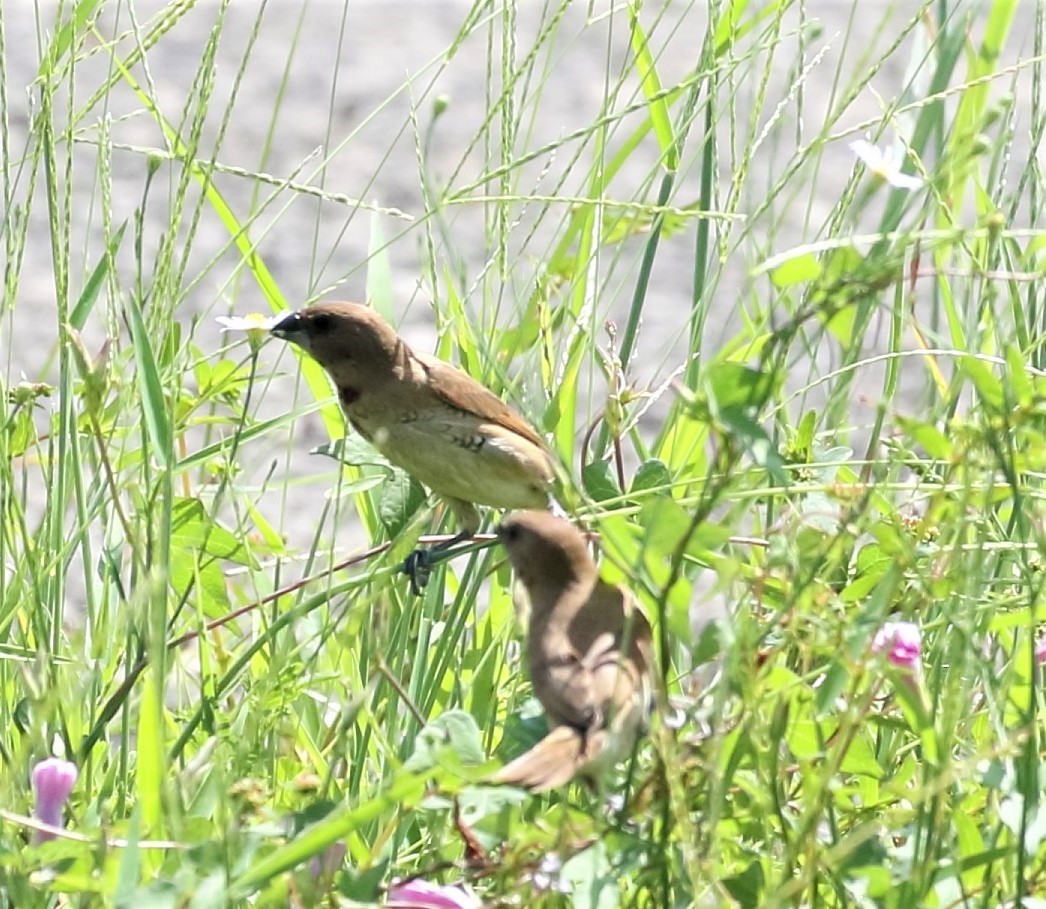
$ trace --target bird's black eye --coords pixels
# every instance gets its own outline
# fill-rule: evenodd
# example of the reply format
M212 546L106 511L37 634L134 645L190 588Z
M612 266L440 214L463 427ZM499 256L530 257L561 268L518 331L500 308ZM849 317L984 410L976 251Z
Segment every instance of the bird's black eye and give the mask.
M521 536L521 530L517 525L511 524L501 524L498 529L498 535L502 542L514 542L519 540Z
M324 334L330 331L333 327L334 321L331 315L327 313L319 313L312 319L312 323L314 331L319 334Z

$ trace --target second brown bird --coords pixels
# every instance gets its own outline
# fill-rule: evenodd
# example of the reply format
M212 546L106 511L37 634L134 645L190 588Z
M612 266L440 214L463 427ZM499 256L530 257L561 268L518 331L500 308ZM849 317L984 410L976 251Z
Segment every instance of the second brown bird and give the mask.
M288 315L271 330L275 336L298 345L324 367L335 385L344 414L353 428L395 465L403 469L446 501L457 517L461 533L445 546L472 536L480 526L475 504L507 509L548 507L554 474L551 457L540 436L523 418L472 377L440 359L413 351L373 309L357 303L328 302L314 305Z
M547 513L530 511L512 515L498 527L498 536L530 598L528 641L529 668L534 692L546 711L552 731L534 747L498 771L493 780L542 791L564 784L577 774L591 778L628 753L644 725L650 702L651 628L627 591L602 581L582 534L566 521Z

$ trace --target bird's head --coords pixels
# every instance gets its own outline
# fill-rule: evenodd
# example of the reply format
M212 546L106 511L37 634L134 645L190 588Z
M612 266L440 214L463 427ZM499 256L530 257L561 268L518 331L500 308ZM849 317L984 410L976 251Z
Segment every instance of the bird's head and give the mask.
M300 347L328 371L336 381L355 385L359 380L389 372L395 364L401 342L393 328L372 309L362 304L339 302L326 302L313 305L290 314L271 329L273 335Z
M589 553L584 536L566 520L543 511L521 511L508 516L497 528L497 535L520 579L529 587L546 582L560 585L577 581L589 580L597 574L597 569Z

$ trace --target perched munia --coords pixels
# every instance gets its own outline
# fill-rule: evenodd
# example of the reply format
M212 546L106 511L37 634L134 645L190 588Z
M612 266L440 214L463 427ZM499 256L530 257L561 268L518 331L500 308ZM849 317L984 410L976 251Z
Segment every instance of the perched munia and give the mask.
M475 504L501 509L548 508L554 475L552 459L541 437L521 416L480 383L452 365L430 355L414 352L385 320L371 308L358 303L328 302L310 306L285 317L271 329L273 335L301 347L326 370L335 386L344 413L350 425L388 459L446 501L458 520L460 533L436 549L446 548L473 536L480 525ZM427 551L417 550L403 566L416 587L426 568Z
M498 527L497 535L531 601L527 639L529 670L534 692L547 714L552 731L534 747L502 768L493 778L495 782L512 783L539 792L564 784L576 775L595 779L607 765L621 759L631 750L644 726L651 699L651 627L627 590L602 581L583 535L565 520L545 512L527 511L511 515Z

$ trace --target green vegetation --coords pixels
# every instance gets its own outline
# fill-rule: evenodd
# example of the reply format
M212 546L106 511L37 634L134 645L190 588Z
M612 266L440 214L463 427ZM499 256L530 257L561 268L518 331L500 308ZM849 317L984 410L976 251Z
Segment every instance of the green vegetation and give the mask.
M277 173L274 147L294 128L293 62L312 53L351 63L357 6L330 23L330 47L308 47L286 33L281 60L253 56L273 3L174 1L149 16L130 3L78 0L38 14L39 65L28 96L12 76L14 2L0 7L0 262L0 906L330 906L380 903L393 880L465 885L489 906L1046 907L1043 698L1036 640L1046 603L1046 228L1042 227L1046 5L933 1L903 10L854 1L843 32L821 30L810 3L620 4L613 9L552 0L543 7L443 4L460 22L401 87L328 134L319 153ZM482 781L543 731L523 666L509 570L495 547L444 564L416 600L396 566L439 517L417 488L349 434L321 370L279 345L216 332L215 316L296 308L311 299L359 296L393 320L435 320L436 350L516 404L546 436L562 466L564 506L600 534L605 577L630 584L653 623L662 686L649 737L598 795L577 784L540 798ZM63 836L34 844L31 769L52 754L78 765ZM593 103L550 127L539 115L579 75L571 54L594 41L604 47ZM872 645L885 621L912 622L922 633L921 665L899 665ZM310 257L280 260L279 229L295 206L318 206ZM439 94L467 56L486 61L481 115ZM184 92L153 61L199 23ZM412 168L413 203L369 205L393 167ZM340 69L309 90L329 96L332 113L355 88ZM726 602L735 619L717 632L693 633L712 602ZM246 122L262 124L248 160L225 150ZM899 154L868 167L848 147L862 138ZM245 86L266 71L266 104L244 111ZM373 171L355 187L339 168L367 152ZM343 268L345 235L368 253ZM389 152L356 151L357 127ZM343 14L331 2L302 6L309 16Z

